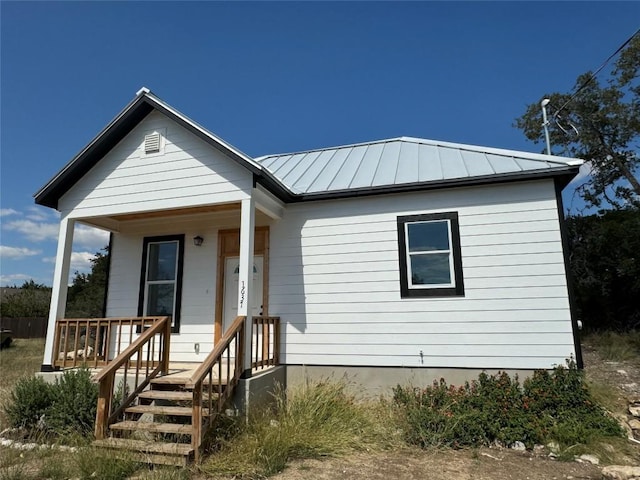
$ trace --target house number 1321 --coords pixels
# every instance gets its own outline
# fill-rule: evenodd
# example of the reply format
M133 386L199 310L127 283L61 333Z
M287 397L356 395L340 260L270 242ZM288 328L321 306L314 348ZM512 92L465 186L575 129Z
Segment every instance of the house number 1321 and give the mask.
M242 283L240 293L240 307L241 309L244 305L245 299L245 291L246 293L245 283L243 280Z

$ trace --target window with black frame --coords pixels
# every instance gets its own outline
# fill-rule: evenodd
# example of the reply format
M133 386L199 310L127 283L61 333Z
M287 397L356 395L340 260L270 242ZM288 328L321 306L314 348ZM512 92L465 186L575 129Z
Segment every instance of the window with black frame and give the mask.
M144 238L143 251L143 266L141 274L141 286L138 312L139 316L170 316L172 320L172 332L178 332L179 328L184 242L184 234L174 236L150 237Z
M459 228L457 211L444 213L424 214L397 217L398 229L401 297L452 296L464 296Z

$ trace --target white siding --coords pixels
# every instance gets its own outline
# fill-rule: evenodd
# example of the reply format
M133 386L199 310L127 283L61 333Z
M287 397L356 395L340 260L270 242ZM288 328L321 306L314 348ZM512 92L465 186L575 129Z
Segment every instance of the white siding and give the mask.
M248 196L252 186L252 177L250 172L160 113L152 112L61 198L59 204L60 210L74 218L127 213L239 201ZM154 131L163 132L163 147L159 153L144 154L144 135Z
M564 360L574 353L574 349L557 209L553 182L543 181L345 200L307 203L287 206L285 216L271 228L270 285L269 314L280 315L283 323L283 362L287 364L488 368L547 368ZM459 214L465 297L401 298L398 259L397 217L401 215L455 211Z
M114 233L112 248L112 260L109 278L107 309L107 317L137 316L142 260L143 237L176 234L185 234L184 263L182 290L182 304L180 322L180 332L171 335L171 362L201 362L213 348L216 283L217 243L218 228L227 228L231 225L208 225L204 222L181 222L173 219L164 226L145 227L126 233ZM195 247L192 238L199 234L205 239L202 247ZM196 354L194 350L194 343L200 344L200 353Z

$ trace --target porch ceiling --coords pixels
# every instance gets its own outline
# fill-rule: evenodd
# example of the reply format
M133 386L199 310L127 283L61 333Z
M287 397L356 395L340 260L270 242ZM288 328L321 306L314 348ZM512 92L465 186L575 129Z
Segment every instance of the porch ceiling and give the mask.
M219 224L225 228L239 227L240 221L241 203L235 203L207 205L192 207L114 215L101 217L83 218L77 220L82 223L115 232L124 232L148 226L161 225L166 225L167 221L179 228L179 224L196 221L204 223ZM262 226L269 225L272 221L270 217L256 209L256 226Z

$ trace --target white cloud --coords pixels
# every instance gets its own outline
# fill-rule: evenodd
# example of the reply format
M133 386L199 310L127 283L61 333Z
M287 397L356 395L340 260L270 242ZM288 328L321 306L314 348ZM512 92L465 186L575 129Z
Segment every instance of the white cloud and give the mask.
M29 240L35 242L41 242L47 240L57 240L59 227L60 226L56 223L35 222L31 220L15 220L5 224L5 229L18 232L22 234Z
M70 271L73 272L77 271L86 273L90 271L91 265L91 260L95 258L95 254L90 252L84 251L79 252L72 252L71 256L70 265ZM42 260L43 262L48 263L55 264L56 257L43 257Z
M37 222L41 222L50 221L54 218L57 218L57 216L51 213L56 211L43 207L34 205L26 208L27 212L25 214L26 218Z
M109 242L109 232L96 228L81 225L77 225L74 232L74 244L89 250L97 251L105 247Z
M20 212L10 208L4 208L0 209L0 217L2 217L12 215L20 215Z
M7 285L11 285L24 282L23 281L32 279L33 277L26 274L22 274L17 274L0 275L0 284Z
M82 272L86 272L90 271L90 267L91 265L90 260L94 259L96 254L89 252L72 252L71 257L70 266L70 270L73 272L77 271Z
M0 245L0 257L8 259L18 259L30 256L40 255L43 252L40 250L35 250L27 248L21 247L13 247L2 245Z

